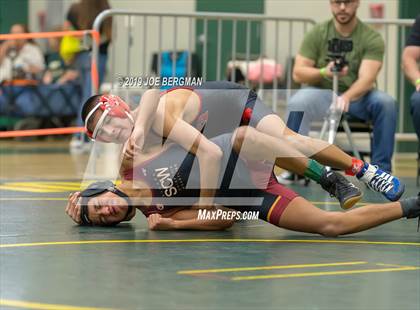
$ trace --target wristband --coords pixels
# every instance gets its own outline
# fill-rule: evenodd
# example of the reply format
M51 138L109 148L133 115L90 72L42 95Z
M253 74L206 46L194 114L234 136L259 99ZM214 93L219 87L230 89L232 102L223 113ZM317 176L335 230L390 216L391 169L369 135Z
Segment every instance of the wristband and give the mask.
M320 69L320 73L323 78L326 78L327 76L327 69L328 68L324 67Z
M415 79L415 85L418 86L420 85L420 79L419 77L416 81Z

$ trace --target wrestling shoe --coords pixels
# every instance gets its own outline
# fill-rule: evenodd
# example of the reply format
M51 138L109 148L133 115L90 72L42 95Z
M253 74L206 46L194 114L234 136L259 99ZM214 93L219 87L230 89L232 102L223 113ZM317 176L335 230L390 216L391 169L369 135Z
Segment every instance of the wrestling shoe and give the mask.
M330 193L331 197L336 197L339 201L342 209L348 209L354 206L362 197L362 193L359 188L358 188L339 173L332 171L325 171L321 177L320 184L324 190Z
M400 201L403 211L403 216L407 218L407 219L412 218L419 218L418 220L417 231L418 233L420 226L420 191L417 196L418 197L413 197L404 199Z
M71 140L69 145L71 154L77 154L75 155L81 154L85 154L90 153L90 151L93 145L92 141L89 140L86 135L75 135Z
M404 214L405 217L408 218L413 218L420 217L420 191L417 196L418 197L412 197L401 200L400 204L401 203L404 204L404 202L410 202L410 207L405 209Z
M375 166L365 163L362 169L356 176L360 180L364 182L369 188L375 191L383 194L388 200L393 201L397 201L403 194L405 189L405 185L399 179L384 171Z

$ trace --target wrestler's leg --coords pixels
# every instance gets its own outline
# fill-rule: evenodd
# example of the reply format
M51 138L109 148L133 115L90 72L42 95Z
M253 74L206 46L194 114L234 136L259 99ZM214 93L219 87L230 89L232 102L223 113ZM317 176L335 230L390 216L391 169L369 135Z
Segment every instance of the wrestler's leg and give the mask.
M318 208L292 190L280 184L272 177L266 189L256 194L264 198L261 204L258 208L260 219L264 220L274 225L291 230L310 233L315 233L330 237L359 232L403 217L408 218L416 218L420 217L420 194L416 197L407 198L397 202L370 205L344 212L336 212L326 211ZM246 207L253 210L257 207ZM251 174L259 172L251 170Z
M383 204L370 205L362 207L345 212L332 212L319 209L302 197L297 197L291 201L282 214L278 226L286 229L303 232L315 233L330 237L354 233L366 230L394 220L402 218L403 214L402 208L400 202L395 202Z
M292 146L287 140L276 138L261 132L252 127L246 126L242 126L234 131L232 138L232 143L234 151L242 158L250 162L262 162L269 163L273 165L266 173L266 179L270 176L274 164L282 168L307 177L316 182L321 184L323 188L330 192L330 186L326 184L329 183L326 177L327 172L326 168L313 160L308 158L303 154ZM336 192L331 194L336 196Z
M306 156L299 151L293 148L291 144L284 140L275 138L267 134L258 131L251 127L244 126L236 129L232 137L232 144L235 151L244 159L252 161L267 161L274 164L275 162L278 166L303 176L308 166L309 160ZM276 159L281 158L282 160L277 163Z
M257 169L259 174L258 180L259 188L264 188L268 181L272 173L273 166L262 167L257 164L261 162L272 164L307 177L320 184L322 188L338 199L342 208L346 209L350 208L362 198L362 194L360 190L341 175L335 172L328 172L324 167L313 160L308 158L292 147L287 142L258 131L251 127L241 127L236 129L232 137L232 143L234 151L243 159L247 161L250 169Z
M352 167L353 161L351 157L336 146L330 144L324 140L316 139L300 135L286 127L282 119L278 116L274 114L264 116L257 124L256 129L271 136L279 138L282 141L287 140L289 144L309 158L313 158L322 164L330 166L342 170L346 170Z
M271 114L262 117L256 126L257 130L278 138L282 144L286 141L296 149L300 151L308 157L312 158L325 165L344 170L347 175L355 176L369 186L373 190L379 192L391 201L396 201L401 197L404 192L405 188L404 184L397 178L384 171L381 170L374 166L348 155L334 145L331 145L324 141L303 136L296 133L285 127L283 121L276 115ZM283 129L276 133L277 128Z
M285 139L284 136L276 137L257 130L251 127L243 126L234 131L233 142L235 151L239 152L239 155L249 160L262 161L267 161L275 163L277 166L304 176L310 162L303 152L294 147L294 144L289 139Z

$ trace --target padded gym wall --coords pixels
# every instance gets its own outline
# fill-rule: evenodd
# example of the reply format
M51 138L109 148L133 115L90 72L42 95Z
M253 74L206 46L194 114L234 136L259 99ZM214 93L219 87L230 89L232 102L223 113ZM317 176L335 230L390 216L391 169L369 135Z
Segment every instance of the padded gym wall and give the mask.
M12 25L17 23L28 24L28 0L18 0L8 1L0 0L0 33L8 33Z
M231 59L232 53L232 30L233 26L232 22L226 21L222 23L221 57L220 76L217 77L217 21L212 20L208 22L208 29L207 38L203 38L204 30L204 21L197 21L196 26L196 49L201 61L204 45L202 40L207 40L207 80L225 79L226 68L227 62ZM265 10L265 1L257 0L232 0L228 1L224 0L196 0L196 12L214 12L264 14ZM259 55L260 49L260 43L261 23L257 22L252 22L250 26L250 40L251 44L250 53L255 56ZM237 37L236 54L240 56L245 56L246 50L246 22L237 22Z

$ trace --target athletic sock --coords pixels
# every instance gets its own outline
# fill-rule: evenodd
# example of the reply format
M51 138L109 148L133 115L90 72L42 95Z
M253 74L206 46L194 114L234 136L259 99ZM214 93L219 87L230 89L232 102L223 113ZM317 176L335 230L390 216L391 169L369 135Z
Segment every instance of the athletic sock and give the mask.
M346 171L345 169L345 174L350 176L354 176L358 174L361 171L365 164L365 162L361 160L354 157L352 159L352 165Z
M319 183L323 174L325 170L325 167L317 162L317 161L310 159L308 161L308 166L305 171L304 174L304 176L318 183Z

